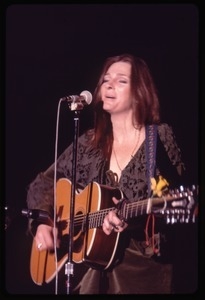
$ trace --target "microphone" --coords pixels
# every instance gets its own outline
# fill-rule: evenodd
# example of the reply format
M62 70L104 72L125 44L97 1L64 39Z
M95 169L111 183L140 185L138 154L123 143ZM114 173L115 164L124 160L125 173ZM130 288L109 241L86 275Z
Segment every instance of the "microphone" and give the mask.
M59 100L64 101L66 101L72 104L72 103L79 104L77 103L81 104L85 104L89 105L92 101L92 95L89 91L85 90L86 91L82 91L80 95L72 95L63 97Z
M53 225L52 219L50 217L49 213L47 211L36 209L22 209L21 214L22 212L22 215L34 220L36 220L45 224L51 225L52 223Z

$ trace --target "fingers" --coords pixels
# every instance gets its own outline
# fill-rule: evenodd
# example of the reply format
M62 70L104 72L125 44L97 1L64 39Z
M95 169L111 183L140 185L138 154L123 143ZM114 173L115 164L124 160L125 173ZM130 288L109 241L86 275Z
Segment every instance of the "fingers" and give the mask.
M103 225L102 226L103 230L107 235L111 234L112 231L118 232L122 232L127 226L127 224L123 221L125 220L120 220L117 216L115 212L111 211L104 219Z
M53 229L52 227L44 224L40 224L42 225L39 225L36 232L35 239L36 245L39 251L45 250L49 250L54 249Z
M122 220L121 224L119 224L117 225L111 222L110 221L110 225L112 226L112 231L115 230L113 231L119 232L123 231L124 223Z
M112 197L112 199L115 205L117 205L119 203L119 199L115 198L117 197Z

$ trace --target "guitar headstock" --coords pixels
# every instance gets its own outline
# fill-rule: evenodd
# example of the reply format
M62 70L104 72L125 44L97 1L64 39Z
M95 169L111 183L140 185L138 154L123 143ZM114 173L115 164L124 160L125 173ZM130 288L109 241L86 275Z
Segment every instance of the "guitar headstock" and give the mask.
M198 191L198 187L192 184L191 188L185 188L181 186L177 189L169 190L166 195L162 195L161 200L162 200L160 205L161 207L159 207L159 201L157 201L156 202L154 197L153 200L153 205L152 210L155 214L159 214L163 216L164 216L165 219L167 224L183 223L187 223L191 222L194 223L197 215L196 211L197 211L196 207ZM162 203L163 203L163 207L162 208ZM159 200L159 198L155 198L157 199Z

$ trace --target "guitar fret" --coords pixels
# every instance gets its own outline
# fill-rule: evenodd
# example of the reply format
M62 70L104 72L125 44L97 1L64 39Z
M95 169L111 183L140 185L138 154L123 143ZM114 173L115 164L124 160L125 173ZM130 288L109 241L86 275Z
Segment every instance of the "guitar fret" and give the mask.
M139 215L143 215L144 213L147 209L148 200L146 200L148 199L137 202L129 203L125 205L127 206L125 210L126 211L125 215L125 219L136 217Z
M104 218L111 209L105 209L100 211L94 212L92 212L88 214L88 225L89 229L93 228L97 228L101 226L103 223Z

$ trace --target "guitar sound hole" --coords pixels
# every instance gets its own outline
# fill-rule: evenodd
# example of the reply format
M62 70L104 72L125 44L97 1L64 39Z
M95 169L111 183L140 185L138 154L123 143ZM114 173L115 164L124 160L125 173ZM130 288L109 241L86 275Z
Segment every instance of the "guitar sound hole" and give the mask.
M74 237L78 237L79 233L80 235L84 230L83 231L85 216L82 211L78 211L75 216L74 221Z
M61 240L60 244L60 248L57 248L57 253L58 261L62 259L66 253L68 253L69 249L69 244L70 242L69 237L70 239L69 234L65 234L61 236L60 240ZM78 239L74 238L73 243L73 252L77 253L81 251L82 249L84 238L84 233L79 233L78 235Z

